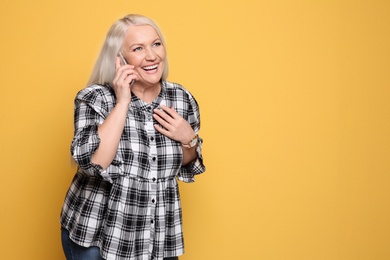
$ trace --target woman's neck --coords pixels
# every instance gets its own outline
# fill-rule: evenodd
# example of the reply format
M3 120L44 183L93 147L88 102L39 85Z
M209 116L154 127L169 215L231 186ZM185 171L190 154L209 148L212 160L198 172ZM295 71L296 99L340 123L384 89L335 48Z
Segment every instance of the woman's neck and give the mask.
M138 98L142 100L146 103L148 104L152 102L159 94L161 90L161 85L159 82L157 85L149 86L139 86L135 84L132 87L132 91Z

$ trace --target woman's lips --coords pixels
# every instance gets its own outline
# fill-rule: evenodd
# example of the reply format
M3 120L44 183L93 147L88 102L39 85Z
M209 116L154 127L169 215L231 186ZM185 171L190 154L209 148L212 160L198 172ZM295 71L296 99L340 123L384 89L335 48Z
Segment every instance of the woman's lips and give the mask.
M144 69L146 71L148 71L157 69L158 65L159 64L153 64L155 65L145 66L141 68Z

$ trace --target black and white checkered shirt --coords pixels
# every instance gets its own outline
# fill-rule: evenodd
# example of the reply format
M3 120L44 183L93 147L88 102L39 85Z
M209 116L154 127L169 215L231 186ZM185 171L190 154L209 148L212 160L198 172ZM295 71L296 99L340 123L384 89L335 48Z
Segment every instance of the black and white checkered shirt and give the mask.
M177 179L186 182L193 182L195 175L205 171L201 154L202 138L197 149L198 157L195 161L182 167L182 151L181 144L159 133L153 126L157 123L152 117L153 109L163 105L174 107L181 116L188 121L197 134L200 127L200 116L197 102L189 92L178 84L163 81L161 92L152 103L147 104L133 94L126 122L116 155L110 166L104 171L99 165L91 164L91 156L98 147L100 142L97 130L115 106L115 97L112 89L106 86L94 85L81 90L77 95L75 102L75 132L70 151L79 168L67 193L61 214L60 224L69 231L71 240L84 247L95 246L100 247L102 256L106 259L149 260L182 255L184 251L181 208Z

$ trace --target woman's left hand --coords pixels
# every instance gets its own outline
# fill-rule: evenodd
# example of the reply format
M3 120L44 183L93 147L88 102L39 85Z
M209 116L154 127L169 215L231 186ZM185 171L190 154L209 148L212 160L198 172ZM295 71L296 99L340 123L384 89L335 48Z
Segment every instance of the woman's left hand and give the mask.
M177 112L172 106L172 108L166 107L168 106L160 105L161 109L154 109L154 113L153 116L160 125L156 124L155 127L157 131L170 138L183 144L188 144L196 134L188 122L182 117Z

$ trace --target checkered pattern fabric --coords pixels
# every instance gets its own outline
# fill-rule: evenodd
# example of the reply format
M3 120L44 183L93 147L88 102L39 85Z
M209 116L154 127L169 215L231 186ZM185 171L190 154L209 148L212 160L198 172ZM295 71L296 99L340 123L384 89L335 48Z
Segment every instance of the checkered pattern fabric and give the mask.
M69 231L71 240L84 247L95 246L100 247L102 256L106 259L149 260L182 255L184 251L182 228L182 214L177 179L186 182L193 182L195 176L206 171L201 154L202 142L201 138L197 149L198 158L193 162L185 166L180 165L183 159L181 144L161 134L152 126L157 123L152 116L153 110L163 104L174 108L189 123L197 134L200 127L200 117L198 105L193 96L179 84L163 81L161 92L152 103L147 104L133 94L124 129L115 158L109 167L103 171L102 167L91 162L91 156L98 147L100 142L97 130L99 125L103 123L115 105L115 94L109 86L96 85L90 86L78 92L75 102L75 132L71 147L71 153L79 167L66 196L60 219L61 225Z

